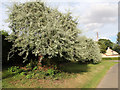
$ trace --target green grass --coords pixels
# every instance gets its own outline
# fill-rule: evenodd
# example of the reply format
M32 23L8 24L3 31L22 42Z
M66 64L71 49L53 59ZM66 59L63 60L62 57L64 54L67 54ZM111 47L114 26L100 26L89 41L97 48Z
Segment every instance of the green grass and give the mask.
M109 69L109 68L115 64L117 63L115 62L109 62L108 60L104 60L99 64L87 64L71 63L66 64L62 66L62 72L55 75L54 77L46 76L44 80L44 73L38 72L39 71L34 72L34 71L28 73L28 75L30 75L34 73L37 73L33 76L35 77L30 79L28 78L25 77L27 76L20 74L16 74L18 73L13 74L8 72L7 68L5 69L3 69L2 76L3 80L2 82L3 88L62 88L60 87L67 88L94 88L98 85L100 81ZM40 78L35 78L38 77Z
M102 58L102 60L120 60L120 57L105 57L107 58Z
M99 83L106 73L110 68L112 66L116 64L118 62L110 62L104 61L96 67L96 68L97 71L97 69L100 70L96 72L96 73L90 75L91 78L92 79L88 80L86 84L84 84L82 88L96 88ZM95 69L95 68L92 68L91 72L93 69ZM100 69L100 67L104 67L102 68ZM99 67L98 68L98 66L99 66Z

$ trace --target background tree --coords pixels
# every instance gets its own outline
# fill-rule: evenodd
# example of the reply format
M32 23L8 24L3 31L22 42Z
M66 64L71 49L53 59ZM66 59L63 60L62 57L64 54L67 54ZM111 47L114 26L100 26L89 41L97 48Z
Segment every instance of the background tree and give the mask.
M6 36L8 36L8 34L5 30L1 30L0 32L2 36L2 62L3 64L7 63L7 56L10 50L11 44L12 43L10 43L6 40L5 39Z
M13 43L12 42L8 42L8 40L4 39L8 36L9 36L8 32L4 30L1 30L0 32L2 36L2 64L5 65L9 63L9 65L13 65L14 64L15 65L19 63L20 66L20 62L21 64L23 59L19 56L18 55L17 51L15 54L14 52L14 55L10 61L7 61L7 57L9 52L10 52L10 50L12 47ZM17 61L16 62L16 60L17 60Z
M117 44L120 44L120 32L118 32L117 37Z
M113 50L120 54L120 45L116 44L114 44Z
M100 49L101 54L102 53L106 53L106 51L108 48L109 46L112 50L113 46L113 43L108 39L99 39L98 42Z
M120 54L120 32L118 32L117 37L117 42L118 43L114 44L113 50Z
M99 46L101 54L102 53L106 53L106 50L107 46L103 43L105 42L98 41Z

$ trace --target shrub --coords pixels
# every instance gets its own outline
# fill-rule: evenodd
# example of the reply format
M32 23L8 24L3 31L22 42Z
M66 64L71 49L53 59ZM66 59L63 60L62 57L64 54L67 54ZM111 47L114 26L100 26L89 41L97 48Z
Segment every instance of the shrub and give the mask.
M76 61L83 61L81 62L92 61L93 63L97 63L101 62L102 57L101 56L99 47L97 43L91 39L88 39L84 37L81 37L77 40L79 40L77 44L76 43L75 51L75 55Z
M26 75L26 72L21 72L20 75Z
M33 69L33 70L37 70L38 67L36 65Z
M55 70L53 69L48 69L46 75L54 76L55 72Z
M30 68L33 69L36 65L37 67L38 61L34 60L35 61L31 60L26 66L26 68Z
M27 80L28 79L31 79L32 77L32 75L26 75Z
M19 73L23 71L23 70L18 67L20 66L13 66L9 68L8 67L8 72L13 73Z

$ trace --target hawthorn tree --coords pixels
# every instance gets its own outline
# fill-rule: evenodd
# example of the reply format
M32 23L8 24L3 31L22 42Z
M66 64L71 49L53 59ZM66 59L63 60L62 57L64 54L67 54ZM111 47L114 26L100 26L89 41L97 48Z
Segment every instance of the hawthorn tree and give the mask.
M76 60L84 62L88 61L86 62L92 61L92 63L97 63L101 62L101 57L102 59L100 52L99 46L98 46L97 42L96 42L91 39L89 39L85 37L78 37L78 43L76 45L78 46L75 46L75 52L76 50L75 56Z
M15 4L11 10L11 11L9 15L9 21L10 25L9 26L13 32L6 38L10 41L14 43L10 53L11 54L14 52L18 51L20 52L19 54L21 57L24 53L25 55L24 59L27 59L27 57L30 51L31 52L36 56L41 56L50 58L60 56L58 57L63 57L67 59L72 60L73 58L73 52L72 47L74 47L74 44L76 40L78 33L79 35L79 30L76 28L77 22L71 18L70 13L64 14L61 13L56 10L51 9L45 6L44 3L40 2L26 2L28 3L20 4ZM16 48L17 46L17 50Z
M78 60L87 59L84 57L93 55L94 54L90 54L94 48L98 48L94 42L90 40L81 40L80 42L79 37L80 31L77 27L77 23L75 19L73 19L69 12L65 14L64 14L60 12L56 9L52 9L47 7L43 2L25 2L27 3L19 4L15 4L11 9L9 15L9 26L13 32L7 37L7 41L8 40L13 43L11 51L9 54L11 57L14 52L19 52L20 57L21 56L24 56L24 60L27 60L28 55L31 53L39 57L39 61L43 60L43 58L52 58L57 57L72 61L72 60L76 61ZM95 56L93 56L94 58L90 58L88 57L89 60L94 59L97 61L95 58L96 52L99 53L100 55L99 51L96 51L95 53L94 51ZM81 51L83 47L87 47L92 48L90 49L87 48L82 51ZM91 46L92 44L94 45L89 47L87 44L88 42ZM9 56L8 59L10 58Z
M106 53L106 51L108 48L109 46L112 50L113 46L113 42L112 42L108 39L99 39L98 42L100 49L101 53Z

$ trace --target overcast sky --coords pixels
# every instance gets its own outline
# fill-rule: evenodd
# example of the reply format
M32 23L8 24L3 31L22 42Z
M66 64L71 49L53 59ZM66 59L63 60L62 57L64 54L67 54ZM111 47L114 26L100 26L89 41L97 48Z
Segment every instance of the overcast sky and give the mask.
M114 42L116 42L116 36L118 32L118 0L83 0L85 1L81 0L42 0L46 2L47 6L49 6L53 8L58 8L59 11L65 13L68 11L72 12L72 16L74 17L78 17L78 23L79 21L78 27L81 31L82 29L82 35L84 35L95 40L96 40L96 32L100 33L99 34L99 38L109 39ZM6 30L10 32L10 29L8 27L8 23L5 23L5 19L9 18L8 17L7 12L6 14L7 8L7 6L11 6L14 1L19 1L23 3L27 1L32 1L30 0L2 0L4 1L0 1L0 29L2 29Z

